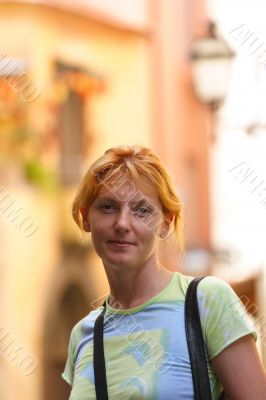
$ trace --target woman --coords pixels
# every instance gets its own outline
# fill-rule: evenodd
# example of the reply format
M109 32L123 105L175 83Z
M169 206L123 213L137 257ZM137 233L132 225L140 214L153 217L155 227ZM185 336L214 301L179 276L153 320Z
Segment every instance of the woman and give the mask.
M183 250L182 235L182 205L175 191L171 178L159 159L150 149L138 146L122 146L107 150L89 169L81 183L73 204L73 218L80 228L91 233L92 243L103 264L110 287L110 293L107 298L103 324L104 350L108 396L110 400L144 399L174 400L194 399L190 362L185 332L184 313L184 301L187 287L192 278L169 270L158 261L157 253L159 240L171 239L178 242L179 248ZM230 400L262 400L266 398L266 382L265 373L257 352L255 342L256 336L243 315L243 307L229 285L215 277L206 277L198 286L198 298L201 321L208 357L208 369L213 399L218 399L222 390L221 381ZM103 305L77 323L71 333L68 358L62 377L72 386L70 400L96 399L93 357L93 337L95 320L103 310Z

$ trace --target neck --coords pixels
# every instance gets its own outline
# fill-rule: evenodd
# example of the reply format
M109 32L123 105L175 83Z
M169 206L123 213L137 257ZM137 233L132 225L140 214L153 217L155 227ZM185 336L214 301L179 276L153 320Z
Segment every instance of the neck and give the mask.
M168 270L159 263L150 263L138 269L116 270L109 268L105 268L110 288L110 295L108 299L109 304L112 308L121 309L126 309L136 307L140 305L162 291L170 281L173 275L173 272Z

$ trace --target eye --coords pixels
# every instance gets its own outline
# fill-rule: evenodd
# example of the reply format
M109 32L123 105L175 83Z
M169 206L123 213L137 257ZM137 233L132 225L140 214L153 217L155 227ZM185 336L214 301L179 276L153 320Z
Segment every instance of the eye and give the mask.
M152 209L148 207L140 207L136 209L135 208L134 212L137 216L141 217L145 217L144 216L151 213L152 211Z
M104 203L102 204L101 204L99 208L102 210L103 210L103 212L107 213L111 212L116 209L114 204L110 203Z

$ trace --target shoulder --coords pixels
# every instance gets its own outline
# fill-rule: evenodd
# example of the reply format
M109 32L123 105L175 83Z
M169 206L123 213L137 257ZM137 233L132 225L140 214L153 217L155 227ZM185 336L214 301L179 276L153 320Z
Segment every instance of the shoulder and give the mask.
M221 279L214 276L206 276L202 278L198 285L197 292L197 297L200 304L203 300L215 303L215 301L221 302L221 300L229 302L230 300L240 302L240 300L232 288L228 283ZM176 272L178 285L179 289L183 296L185 298L188 287L190 283L195 277L190 276L186 275Z
M81 341L86 337L88 337L93 334L93 330L95 321L96 319L103 309L103 307L101 306L94 310L90 311L88 315L87 315L76 323L72 329L71 331L70 338L70 343L73 349L77 349L78 346Z
M220 278L217 277L212 275L208 275L203 278L199 284L200 286L224 288L227 287L227 288L231 288L231 286L225 281Z
M227 296L231 297L231 296L235 297L236 295L234 291L230 285L225 281L221 279L214 276L205 276L200 282L198 286L198 293L207 296L216 296L214 297L223 296Z
M241 337L251 333L256 341L257 335L256 333L245 308L241 301L232 288L228 283L214 276L208 276L199 283L197 295L201 322L204 336L207 342L208 350L211 359L226 347Z
M233 289L228 283L221 279L214 276L208 276L201 280L198 286L197 295L199 306L202 311L206 308L210 311L216 313L218 308L224 312L230 314L231 311L237 310L241 313L245 313L245 308L241 301Z
M197 291L199 293L204 293L206 297L207 296L211 296L211 295L219 293L219 294L224 293L230 294L234 293L234 292L230 285L226 282L221 279L214 276L205 276L199 283ZM185 296L189 285L192 280L196 278L195 277L187 275L185 275L179 272L175 272L175 273L177 277L177 282L181 292Z
M76 323L72 330L73 332L74 333L86 330L86 328L93 327L96 319L102 311L103 310L103 306L101 306L91 311L84 317Z
M200 313L203 320L212 316L216 319L219 316L223 316L227 315L229 319L232 313L236 314L236 312L240 315L245 313L245 308L241 301L230 285L226 282L221 279L214 276L207 276L199 282L197 293L197 297L199 306Z

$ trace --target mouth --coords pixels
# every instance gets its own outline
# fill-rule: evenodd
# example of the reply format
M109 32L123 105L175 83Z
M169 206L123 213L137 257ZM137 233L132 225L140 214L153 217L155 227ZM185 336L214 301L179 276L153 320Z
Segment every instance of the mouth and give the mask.
M117 240L109 240L108 243L113 245L116 246L121 247L125 247L135 245L135 243L127 241Z

